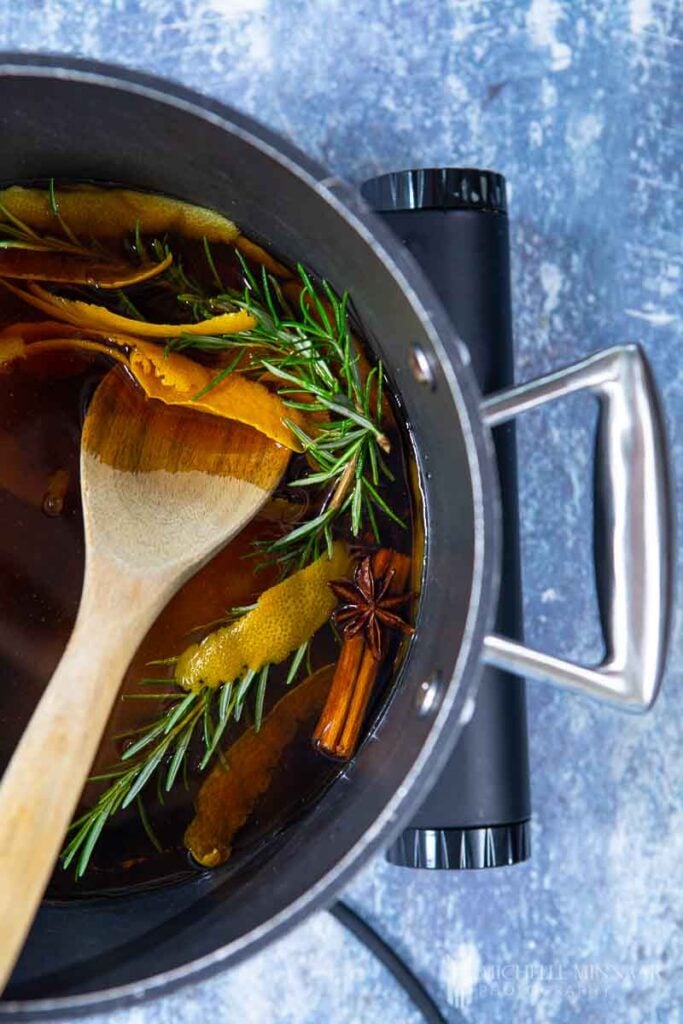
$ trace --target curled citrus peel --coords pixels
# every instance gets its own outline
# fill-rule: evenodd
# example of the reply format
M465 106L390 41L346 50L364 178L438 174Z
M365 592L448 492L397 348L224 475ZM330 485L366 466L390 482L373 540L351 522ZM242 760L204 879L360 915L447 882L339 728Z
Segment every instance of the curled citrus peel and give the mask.
M256 318L244 310L233 313L222 314L196 323L182 324L158 324L124 317L101 306L58 296L34 283L30 283L25 290L0 278L0 284L28 304L54 318L85 330L91 329L161 339L192 335L230 334L248 330L256 325Z
M259 598L255 608L228 625L209 634L201 643L191 645L179 656L175 669L176 682L187 690L197 690L205 686L214 688L226 681L236 680L249 670L257 672L267 664L279 664L310 639L329 619L336 605L336 599L328 586L329 582L349 573L352 560L344 544L338 541L333 544L332 557L327 554L264 592Z
M169 251L164 259L156 263L147 263L132 271L128 268L126 273L113 272L109 275L99 275L96 279L85 282L106 290L119 289L149 281L163 273L173 263L173 254Z
M0 220L17 221L37 232L50 232L65 236L64 225L74 234L89 239L105 239L120 240L130 235L137 224L140 234L159 236L169 233L176 233L186 238L231 243L240 234L236 224L214 211L164 196L123 189L84 185L50 190L15 186L0 190Z
M24 324L0 331L0 370L35 353L50 351L79 350L106 355L125 365L148 397L157 399L168 405L185 407L245 423L292 451L300 451L300 444L286 422L293 421L305 427L305 421L300 411L289 409L278 396L259 382L251 380L237 372L230 374L202 395L215 378L217 372L178 353L165 353L161 347L144 339L118 335L110 336L105 340L58 333L64 325L54 324L51 336L41 336L41 324Z
M84 257L38 248L9 247L0 249L0 277L37 281L47 281L60 284L88 285L107 290L123 288L148 281L164 272L172 264L173 256L170 252L164 259L156 263L148 263L136 268L120 261L105 261L92 257Z
M181 405L229 419L237 420L254 428L273 440L294 451L301 450L300 443L287 425L287 420L296 420L301 426L304 417L292 415L297 410L290 410L279 397L259 382L251 380L239 373L229 374L209 390L202 394L215 378L215 371L176 353L165 354L156 346L138 339L130 351L128 362L131 371L147 395L171 405Z
M126 361L123 353L118 353L110 347L101 342L70 337L52 337L35 341L29 344L20 336L6 336L0 339L0 371L7 368L13 363L39 352L52 352L76 350L111 356L121 363Z

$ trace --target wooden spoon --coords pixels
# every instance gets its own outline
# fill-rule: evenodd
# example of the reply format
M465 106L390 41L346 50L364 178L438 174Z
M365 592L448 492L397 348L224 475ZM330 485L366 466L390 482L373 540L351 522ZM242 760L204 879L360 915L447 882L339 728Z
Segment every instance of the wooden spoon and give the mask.
M13 755L0 786L0 987L4 987L28 932L89 771L127 665L148 628L177 589L252 518L279 482L291 453L248 426L146 399L119 368L110 372L97 389L85 421L81 445L81 482L86 548L85 580L77 619L67 648Z

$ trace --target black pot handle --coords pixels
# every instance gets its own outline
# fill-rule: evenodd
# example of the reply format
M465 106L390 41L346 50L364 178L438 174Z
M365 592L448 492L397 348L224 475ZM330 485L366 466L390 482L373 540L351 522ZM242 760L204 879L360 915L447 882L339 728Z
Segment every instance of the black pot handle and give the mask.
M552 400L587 389L599 399L600 411L596 442L595 506L595 569L606 656L597 666L583 666L532 649L521 643L495 634L485 638L483 655L487 663L527 677L544 680L637 711L647 710L656 700L664 668L671 625L675 545L673 496L664 424L659 399L645 355L636 344L613 347L556 372L485 398L480 406L484 420L490 428Z

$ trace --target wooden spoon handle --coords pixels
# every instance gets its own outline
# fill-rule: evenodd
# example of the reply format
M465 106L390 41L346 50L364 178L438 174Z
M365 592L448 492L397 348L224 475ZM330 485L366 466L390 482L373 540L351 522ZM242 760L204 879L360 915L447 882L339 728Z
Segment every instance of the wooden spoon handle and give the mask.
M158 578L152 582L128 578L111 562L100 560L89 566L75 628L63 656L16 749L0 784L0 818L3 841L0 851L0 991L4 988L25 940L62 845L63 839L89 772L129 660L165 599L165 588Z

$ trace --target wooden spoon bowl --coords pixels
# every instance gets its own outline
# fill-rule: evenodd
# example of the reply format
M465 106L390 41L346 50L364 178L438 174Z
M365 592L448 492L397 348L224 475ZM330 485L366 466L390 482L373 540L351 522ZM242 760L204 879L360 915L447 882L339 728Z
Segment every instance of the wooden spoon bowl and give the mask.
M121 368L110 371L97 389L86 417L81 444L81 483L86 545L85 577L78 615L68 646L12 758L0 785L0 987L4 986L32 922L96 752L127 665L148 628L177 589L252 518L277 486L291 453L248 426L145 398Z

